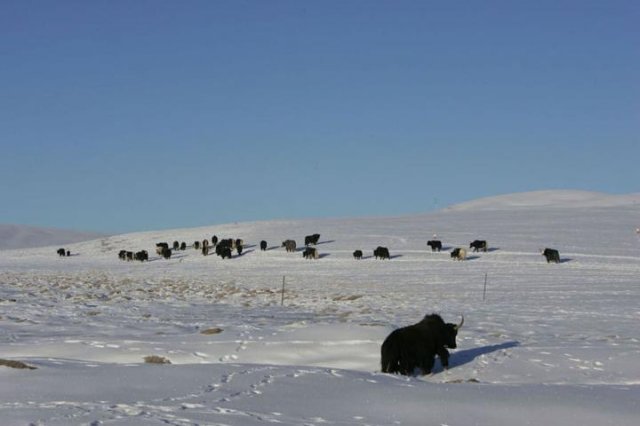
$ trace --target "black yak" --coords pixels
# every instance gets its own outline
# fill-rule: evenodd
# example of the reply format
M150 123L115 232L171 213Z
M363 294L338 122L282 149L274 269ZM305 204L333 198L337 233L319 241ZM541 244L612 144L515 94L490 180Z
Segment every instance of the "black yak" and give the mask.
M232 257L232 251L230 247L221 247L220 250L219 256L223 259L227 258L231 259Z
M226 248L233 249L234 247L234 240L232 239L222 239L218 241L216 247Z
M383 247L379 246L373 251L373 253L376 259L390 259L390 255L389 251L387 247Z
M440 252L442 248L442 242L439 240L429 240L427 243L427 245L431 247L433 253L434 252Z
M137 252L134 254L134 259L142 262L147 261L148 261L148 253L146 250L142 250Z
M267 249L267 242L264 240L263 239L260 243L260 247L261 251L266 251Z
M486 253L488 249L488 245L486 240L474 240L474 241L470 243L469 248L473 248L473 252L477 252L481 250Z
M309 247L305 249L303 253L303 257L306 259L317 259L320 257L316 248L311 248Z
M161 253L160 253L162 257L166 259L170 259L172 254L172 250L170 248L166 247L162 247Z
M459 324L445 323L438 314L426 315L419 323L394 330L384 341L381 348L381 372L406 375L412 375L417 368L421 370L422 374L429 374L434 366L435 357L437 354L444 369L449 367L449 353L446 348L456 349L456 339L457 333L464 323L464 316Z
M363 255L363 254L362 250L355 250L353 253L353 257L358 260L362 259Z
M320 237L320 234L316 234L306 236L305 239L305 246L307 246L311 244L313 245L317 245L319 241Z
M547 263L552 263L550 262L556 263L560 263L560 258L558 250L555 249L545 248L541 255L545 256Z
M57 250L57 254L62 257L66 256L66 250L64 248L60 248Z

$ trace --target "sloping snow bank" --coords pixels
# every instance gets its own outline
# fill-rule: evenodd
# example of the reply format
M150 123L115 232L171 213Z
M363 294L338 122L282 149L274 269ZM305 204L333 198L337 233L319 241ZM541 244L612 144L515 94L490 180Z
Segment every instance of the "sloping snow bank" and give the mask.
M177 366L90 364L59 360L53 361L39 360L40 369L30 374L2 372L2 380L17 383L15 387L0 386L0 407L3 425L24 424L24 419L33 419L33 423L52 426L83 425L197 425L258 425L268 423L288 425L391 425L395 424L414 425L610 425L627 426L637 425L639 386L559 385L487 385L470 383L434 384L419 379L324 368L246 364L188 365ZM47 419L40 424L36 419Z
M23 225L7 224L0 224L0 250L11 249L21 249L51 246L61 246L100 238L105 236L104 234L49 228L35 227Z
M498 210L520 208L598 208L632 206L640 204L640 193L620 195L614 195L595 192L568 190L547 190L501 195L483 198L450 206L445 210L461 211Z

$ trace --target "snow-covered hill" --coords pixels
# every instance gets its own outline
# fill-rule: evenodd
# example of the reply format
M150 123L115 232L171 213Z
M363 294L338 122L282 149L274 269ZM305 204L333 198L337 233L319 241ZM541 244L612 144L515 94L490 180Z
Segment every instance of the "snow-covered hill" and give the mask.
M535 209L517 207L533 194L518 194L500 198L500 209L451 209L429 214L403 217L255 222L121 235L70 245L71 257L59 258L51 247L0 252L0 359L25 362L36 370L0 368L0 417L3 425L24 424L175 424L317 424L502 425L525 424L636 425L640 398L640 339L638 335L640 296L640 205L632 203L567 204L556 191L546 198L537 192ZM446 372L437 364L434 374L424 377L398 377L379 373L379 344L392 329L418 321L428 312L438 312L448 321L457 322L463 313L466 321ZM209 240L213 235L245 239L244 254L225 260L189 248L164 261L153 251L156 242ZM279 243L320 232L320 260L304 260L300 252L286 253ZM471 253L466 262L452 261L448 252L477 238L489 240L489 252ZM120 261L116 254L121 250L149 250L152 259L146 263ZM552 246L560 251L561 264L547 264L538 249ZM436 234L443 242L446 251L432 254L425 242ZM389 247L392 260L375 260L371 251L380 244ZM145 364L145 356L161 356L172 364ZM352 259L355 248L366 252L362 261ZM257 244L265 238L270 249L261 252Z
M524 208L598 208L636 206L640 204L640 193L620 195L614 195L595 192L570 190L547 190L495 196L483 198L451 206L448 210L462 211L467 210L494 210Z
M70 244L99 238L105 236L101 234L51 228L34 227L32 226L9 224L0 224L0 250L7 249L18 249L39 247Z

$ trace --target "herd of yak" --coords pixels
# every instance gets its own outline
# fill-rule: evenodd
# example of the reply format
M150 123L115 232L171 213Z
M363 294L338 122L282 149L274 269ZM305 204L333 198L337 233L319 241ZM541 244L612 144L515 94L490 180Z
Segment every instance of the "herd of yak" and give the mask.
M381 347L381 371L385 373L408 375L431 373L437 355L443 368L448 369L450 355L447 349L453 349L457 347L456 340L457 334L464 322L464 316L459 324L446 323L437 313L425 316L419 323L396 329L387 336ZM244 246L243 239L219 239L214 235L211 240L195 241L191 246L206 256L212 247L218 256L230 259L234 250L240 257ZM156 243L156 253L166 259L171 258L172 252L187 249L186 243L174 241L171 248L167 242ZM319 259L318 250L314 246L319 243L320 234L313 234L305 237L305 248L302 256L307 259ZM145 261L149 259L148 252L143 250L137 252L120 250L118 256L121 260L132 261ZM556 249L545 248L542 253L548 262L560 263L559 253ZM488 252L487 240L475 240L469 244L469 250ZM376 259L391 259L388 247L379 246L372 252ZM458 260L466 260L467 250L461 246L451 250L451 258ZM439 240L429 240L427 244L433 252L441 252L443 243ZM296 241L288 239L281 243L287 252L296 252ZM362 259L363 255L362 249L353 252L354 259ZM60 256L69 256L70 252L61 247L57 252ZM266 240L261 240L260 249L265 252L268 246Z
M189 246L184 242L174 241L171 247L165 242L156 243L156 253L166 259L171 258L172 253L179 250L183 251L190 247L200 250L206 257L212 247L218 256L225 258L231 258L234 251L240 256L243 251L244 243L243 239L219 239L214 235L211 240L205 239L201 241L196 241ZM318 250L314 246L318 244L321 235L316 233L305 237L303 259L316 259L320 257ZM118 256L121 260L130 261L134 260L143 261L149 260L148 252L144 250L136 252L124 250L120 250ZM545 248L542 252L548 263L560 263L560 257L557 249ZM392 259L388 247L379 246L373 250L373 256L377 259ZM474 240L468 245L475 253L479 251L488 252L488 244L486 240ZM461 261L467 258L467 249L460 247L455 247L450 254L452 259ZM295 240L287 239L280 244L288 252L294 252L298 249ZM443 246L441 240L429 240L427 244L433 252L440 252ZM353 252L353 257L357 260L363 259L363 251L359 249ZM61 247L57 252L60 256L70 256L70 252ZM263 239L260 243L260 250L267 251L267 242Z

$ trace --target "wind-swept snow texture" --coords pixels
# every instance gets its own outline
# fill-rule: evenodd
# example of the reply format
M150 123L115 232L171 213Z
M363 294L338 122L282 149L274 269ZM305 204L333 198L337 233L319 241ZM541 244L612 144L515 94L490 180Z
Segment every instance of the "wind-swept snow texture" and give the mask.
M289 425L636 425L640 419L640 239L640 206L633 201L610 203L595 196L588 206L554 191L545 202L540 193L505 196L491 209L456 208L431 214L406 217L260 222L121 235L69 246L75 256L59 258L51 247L0 252L0 359L22 362L37 369L16 369L0 365L0 425L254 425L270 423ZM380 343L392 329L413 323L435 311L450 323L466 317L446 372L438 363L430 376L404 377L379 373ZM165 261L155 254L155 242L209 240L213 235L245 239L244 254L223 260L190 248ZM466 262L451 261L449 250L467 246L473 239L487 239L489 252L470 253ZM303 260L300 247L306 234L320 233L319 260ZM122 262L117 255L119 250L149 250L150 262ZM560 250L561 263L548 265L540 251L544 246ZM392 260L374 260L372 250L379 245L389 247ZM443 241L444 252L432 253L425 243L435 235ZM279 244L290 237L298 242L299 252L287 253ZM155 354L171 364L146 364L144 358ZM359 262L351 255L356 248L365 251ZM269 250L260 252L259 242L266 239Z

